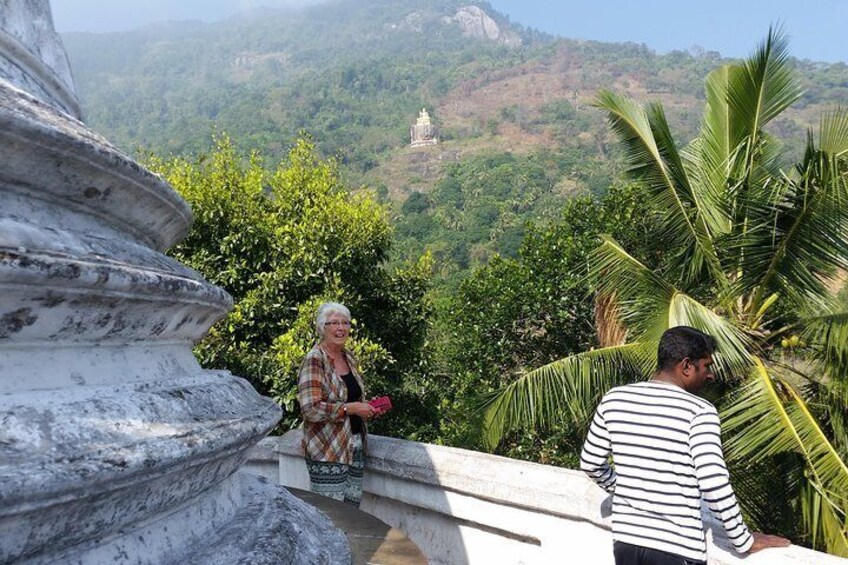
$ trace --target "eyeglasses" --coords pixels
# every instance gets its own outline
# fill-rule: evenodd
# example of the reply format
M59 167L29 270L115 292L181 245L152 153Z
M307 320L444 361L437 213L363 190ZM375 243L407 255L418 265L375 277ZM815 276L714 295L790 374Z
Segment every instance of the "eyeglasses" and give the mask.
M349 321L344 321L332 320L334 321L325 322L325 326L339 327L340 326L349 328L351 326L351 322Z

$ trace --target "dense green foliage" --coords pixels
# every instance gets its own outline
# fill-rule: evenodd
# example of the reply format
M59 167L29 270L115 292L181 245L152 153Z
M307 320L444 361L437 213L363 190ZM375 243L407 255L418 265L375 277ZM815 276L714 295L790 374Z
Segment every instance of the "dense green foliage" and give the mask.
M391 261L413 261L427 251L433 256L437 284L453 285L495 255L515 257L528 221L542 225L554 218L566 199L575 194L604 194L620 162L599 112L585 103L600 88L615 84L639 97L662 95L668 113L685 137L695 134L698 125L696 107L704 97L700 85L709 70L722 62L718 53L693 50L659 55L642 45L556 39L516 26L485 3L478 3L505 30L517 33L525 43L517 48L463 36L457 25L444 22L464 1L337 0L302 10L256 9L218 23L180 22L148 26L131 32L104 34L66 34L65 39L88 124L128 151L141 147L160 155L199 155L211 150L212 131L227 131L241 146L254 148L270 159L282 159L301 130L311 131L320 155L337 157L347 185L368 183L390 195L397 235ZM795 61L807 90L796 111L777 118L768 126L800 149L807 115L843 94L848 67ZM432 110L444 144L412 155L404 152L410 124L423 105ZM415 156L430 159L420 169L436 169L425 181L413 169L402 175L390 173ZM473 98L476 104L456 113L457 100ZM512 147L516 135L525 146Z
M594 310L586 273L588 253L596 247L600 234L613 234L649 255L654 255L654 240L645 203L645 192L635 185L615 185L604 198L576 197L565 204L556 222L544 227L530 225L516 258L493 257L485 266L477 268L442 304L437 331L440 356L450 383L444 387L442 441L481 449L480 422L467 416L475 414L480 396L500 388L528 370L567 355L598 345L594 323ZM530 433L514 434L501 448L503 453L513 457L574 466L582 437L575 427L561 426Z
M215 24L187 22L153 25L130 32L106 34L66 34L65 39L88 124L128 151L141 147L160 155L198 155L209 151L212 131L227 131L241 146L255 148L268 158L282 159L301 130L311 131L320 155L338 157L346 184L353 186L365 182L390 193L398 240L392 251L392 261L413 261L426 251L433 256L437 283L455 284L496 254L514 258L528 222L545 225L572 194L604 194L620 161L604 127L601 114L585 103L598 88L616 85L639 96L663 95L668 113L686 137L695 134L698 124L695 108L703 97L700 85L709 70L723 61L717 52L676 51L661 56L642 45L556 39L516 26L485 3L478 3L506 31L517 33L524 45L514 47L463 36L458 26L442 20L467 3L451 0L432 1L340 0L300 10L257 9ZM802 140L805 113L841 96L848 73L846 65L826 65L796 61L808 92L796 111L774 120L769 127L791 140ZM432 110L444 144L416 155L404 154L409 125L423 105ZM427 157L433 176L423 181L413 170L386 180L392 170L413 157ZM476 105L455 113L456 101L472 97ZM514 150L513 135L530 144Z
M412 192L402 206L397 221L398 254L402 257L415 257L427 250L437 263L439 279L455 283L469 274L474 267L485 265L493 256L515 257L522 242L528 222L543 225L557 216L565 202L573 195L569 186L578 183L558 184L566 174L568 178L593 175L601 176L606 169L607 186L612 175L609 162L596 164L596 170L589 171L585 161L569 159L568 155L541 151L528 155L516 155L509 153L482 155L448 165L444 176L430 193Z
M659 238L666 246L656 269L636 250L609 236L590 256L590 277L597 296L613 305L599 327L611 321L627 329L620 339L599 349L574 354L535 369L492 396L485 422L490 442L521 426L561 423L584 429L601 394L613 386L643 378L652 371L659 336L669 327L688 324L714 336L719 344L715 359L721 386L715 395L722 408L728 455L747 519L756 529L779 530L793 539L848 557L848 386L848 315L833 298L827 283L848 265L848 111L839 108L823 116L817 135L810 131L803 154L792 169L783 171L780 141L763 128L801 98L801 82L787 60L785 39L772 31L758 51L742 64L721 66L707 77L705 112L698 137L682 149L674 141L662 105L656 103L643 107L627 97L603 90L597 98L626 151L630 174L645 185Z
M351 196L340 181L336 162L319 160L309 140L298 140L285 161L272 171L267 171L256 153L246 160L239 157L231 141L222 135L212 153L196 161L150 159L150 166L161 174L191 203L195 216L194 226L187 238L171 250L173 256L200 272L210 281L225 288L234 298L234 309L195 349L204 366L227 369L250 380L259 390L276 398L287 410L284 427L290 426L298 419L295 404L296 376L301 360L316 339L313 323L315 309L324 300L336 300L345 303L354 315L353 348L362 362L371 394L392 394L406 409L377 423L377 431L402 435L420 434L425 438L434 418L425 392L417 381L425 361L422 355L429 306L425 298L430 268L427 258L392 272L384 266L391 242L391 231L385 209L366 193Z

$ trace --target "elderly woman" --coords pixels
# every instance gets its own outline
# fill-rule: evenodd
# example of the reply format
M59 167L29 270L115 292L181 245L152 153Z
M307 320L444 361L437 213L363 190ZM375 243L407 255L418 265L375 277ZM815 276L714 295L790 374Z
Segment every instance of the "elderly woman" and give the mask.
M315 322L320 341L307 354L300 369L298 384L298 398L304 423L303 445L312 491L358 507L361 499L363 470L365 461L366 421L376 415L376 410L365 401L365 387L355 358L345 347L350 332L351 318L349 310L343 304L328 302L318 308Z

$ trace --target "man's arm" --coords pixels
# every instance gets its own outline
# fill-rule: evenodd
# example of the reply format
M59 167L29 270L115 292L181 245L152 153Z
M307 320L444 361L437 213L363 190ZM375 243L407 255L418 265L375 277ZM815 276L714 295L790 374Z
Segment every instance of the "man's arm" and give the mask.
M701 494L713 513L722 523L727 535L737 552L744 553L752 549L755 539L744 523L736 497L729 480L729 473L726 466L721 445L719 417L714 410L697 415L692 421L689 442Z
M724 460L720 436L720 422L717 414L713 412L696 416L690 432L690 446L695 464L699 485L702 495L715 515L721 520L729 538L737 551L741 553L748 552L753 553L767 548L788 546L792 543L783 537L757 532L750 532L742 519L736 498L729 481L729 474Z
M581 452L580 467L587 474L600 486L610 493L614 491L617 477L614 470L609 464L609 457L611 450L610 437L601 410L601 405L596 411Z

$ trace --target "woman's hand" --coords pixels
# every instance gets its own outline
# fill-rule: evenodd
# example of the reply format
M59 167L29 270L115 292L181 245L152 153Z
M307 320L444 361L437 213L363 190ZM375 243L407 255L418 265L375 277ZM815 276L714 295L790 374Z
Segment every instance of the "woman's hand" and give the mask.
M360 417L366 420L371 419L379 412L369 404L364 402L350 402L345 404L345 409L347 414Z

